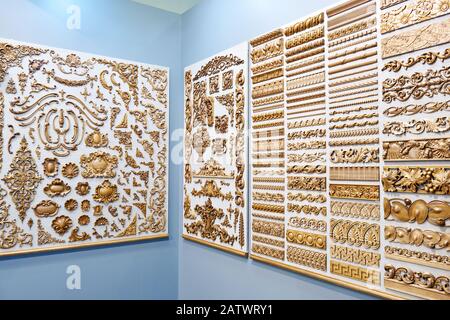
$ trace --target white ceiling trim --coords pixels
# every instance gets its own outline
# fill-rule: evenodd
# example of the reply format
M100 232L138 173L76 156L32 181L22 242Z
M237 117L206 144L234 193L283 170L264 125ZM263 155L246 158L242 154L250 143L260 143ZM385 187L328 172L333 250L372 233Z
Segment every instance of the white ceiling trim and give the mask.
M183 14L184 13L196 5L196 4L200 2L202 0L131 0L133 1L142 4L151 6L156 8L175 13L179 14Z

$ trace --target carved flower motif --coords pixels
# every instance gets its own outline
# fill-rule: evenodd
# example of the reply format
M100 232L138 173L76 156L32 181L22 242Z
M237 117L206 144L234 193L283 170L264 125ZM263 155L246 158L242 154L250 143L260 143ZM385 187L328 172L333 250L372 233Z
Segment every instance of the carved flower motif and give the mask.
M450 8L450 0L441 0L439 7L439 9L441 12L445 12L449 10Z
M69 163L63 166L62 172L63 176L67 178L72 179L78 176L79 172L79 170L78 166L74 163Z
M81 62L81 61L80 57L75 54L69 54L66 58L66 64L71 67L76 67L80 66Z
M63 235L72 227L72 221L69 217L65 216L61 216L56 218L55 218L52 223L52 227L58 234L62 236Z

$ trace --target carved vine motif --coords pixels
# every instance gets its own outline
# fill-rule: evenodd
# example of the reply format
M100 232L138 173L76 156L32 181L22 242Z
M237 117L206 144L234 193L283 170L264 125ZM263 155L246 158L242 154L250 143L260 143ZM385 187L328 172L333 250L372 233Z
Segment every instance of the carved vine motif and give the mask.
M430 139L428 140L418 140L396 141L383 142L383 150L384 148L383 158L389 161L406 160L410 161L419 160L450 160L450 139Z
M331 156L331 161L334 163L354 163L352 164L361 163L379 163L379 148L359 148L361 149L337 150L332 151Z
M217 224L216 225L216 221L222 219L226 213L221 209L216 209L213 207L211 199L208 199L204 206L197 205L194 210L201 219L201 221L197 221L191 224L185 224L185 227L188 233L191 234L198 235L205 239L209 239L215 242L218 238L221 243L233 245L237 238L237 237L230 236L226 229Z
M168 97L167 93L168 83L168 72L165 70L146 68L141 67L141 73L143 77L147 79L152 88L156 93L157 100L164 106L168 108Z
M406 70L420 63L424 65L432 65L439 60L444 61L450 58L450 48L446 48L443 53L435 52L427 52L420 55L416 57L409 57L406 61L402 61L394 60L387 63L383 67L382 71L398 72L403 68Z
M446 43L450 41L450 36L449 32L450 28L450 19L445 19L447 20L437 22L432 24L427 24L423 26L401 32L392 36L383 38L381 42L382 44L382 52L383 58L386 58L405 53L427 48Z
M14 248L17 246L21 247L28 246L32 246L33 237L30 233L25 233L23 229L19 227L16 221L11 219L8 212L10 207L5 200L6 195L6 191L0 188L0 249L5 249L3 250Z
M349 199L359 199L370 200L374 201L375 200L379 200L380 194L379 186L371 185L350 185L330 184L330 195L332 198Z
M431 167L402 167L398 168L385 168L382 180L385 192L398 192L421 193L425 193L442 195L446 195L450 194L450 168L444 167L437 168Z
M37 166L33 158L30 150L27 141L23 138L12 162L8 174L2 179L9 188L10 194L22 221L26 218L26 213L35 197L37 188L43 179L37 170Z
M450 100L445 102L432 102L422 105L410 105L403 107L393 107L389 108L384 111L384 115L391 117L395 117L405 115L414 115L422 113L426 114L430 114L443 111L450 111Z
M410 25L415 24L447 14L450 10L449 2L438 0L416 0L382 14L381 19L381 32L385 33L399 29Z
M415 135L426 133L442 133L450 131L450 118L444 117L431 120L412 120L408 122L386 122L384 128L383 133L387 135L393 134L399 136L407 134L417 134Z
M413 74L411 77L406 76L402 76L396 79L386 79L383 83L383 101L387 103L391 103L394 101L407 101L411 98L418 100L424 97L432 98L437 95L441 94L446 95L450 94L450 88L449 84L450 78L450 67L444 67L439 70L429 70L423 74L418 72Z
M417 272L404 267L397 268L391 265L385 265L385 274L384 276L387 281L394 281L398 283L402 284L408 287L416 287L425 291L426 292L430 292L441 294L448 297L450 296L450 279L445 276L436 276L430 273ZM426 293L425 296L429 296Z
M3 82L8 72L8 69L12 67L19 66L22 62L25 57L35 56L46 52L49 50L35 48L30 46L22 45L13 45L6 43L0 43L0 83Z

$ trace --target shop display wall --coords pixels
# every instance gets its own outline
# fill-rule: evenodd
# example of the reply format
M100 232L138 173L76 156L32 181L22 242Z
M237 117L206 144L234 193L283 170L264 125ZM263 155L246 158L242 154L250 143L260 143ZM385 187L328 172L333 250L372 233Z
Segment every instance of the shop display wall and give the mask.
M287 298L336 299L373 298L363 294L309 278L301 276L268 266L251 260L247 260L200 246L183 240L180 246L180 298ZM243 41L250 39L266 31L283 25L288 21L296 21L299 17L336 3L332 1L317 1L309 3L294 1L258 1L258 5L251 1L216 1L212 0L203 2L183 16L183 64L188 65ZM234 19L224 20L220 18L223 12L228 12ZM221 21L221 28L210 28L216 21ZM324 174L317 174L319 178ZM198 281L200 276L203 281Z
M127 1L72 1L68 3L60 1L0 1L3 8L0 21L0 37L4 38L70 49L67 53L83 51L105 56L112 56L117 60L126 59L167 66L171 68L171 88L173 92L182 91L181 78L174 70L181 70L179 62L181 17ZM69 250L58 253L42 253L16 257L1 257L1 282L0 297L4 299L13 298L33 298L37 299L58 298L113 298L177 298L177 239L117 245L88 249ZM70 15L65 11L70 4L79 6L81 10L81 30L69 30L65 24ZM66 273L69 266L79 266L81 273L81 290L69 290L65 283L70 274ZM13 140L12 156L7 149L10 131L5 123L4 157L12 158L19 151L20 139ZM167 222L168 230L176 232L179 223L174 215ZM84 139L79 149L81 153L90 153L98 150L86 148ZM182 125L182 120L172 119L171 130ZM12 161L3 161L3 169L6 174ZM69 158L62 158L59 170L62 175L63 164L69 162ZM72 186L71 180L66 179L72 188L73 197L77 197L75 189L77 182ZM169 209L176 212L177 201L172 200ZM172 105L183 102L175 96L169 103ZM35 161L39 170L43 158ZM35 197L47 197L41 190ZM130 125L135 125L132 114L129 118ZM19 82L15 82L15 89L20 93ZM25 130L27 143L33 143ZM64 205L69 196L62 203L60 210L65 211ZM10 76L15 75L15 71L6 77L6 86ZM177 188L173 188L172 195L176 198ZM9 113L9 96L5 113ZM28 74L28 63L22 71ZM16 126L15 132L22 131L21 126ZM33 209L29 209L28 216L34 215ZM124 92L127 87L121 83L121 88ZM181 181L175 181L175 185L182 185ZM95 189L96 183L92 183L91 190ZM71 219L72 215L69 211L66 215ZM91 96L96 96L96 87ZM175 173L177 166L171 165ZM47 70L54 69L60 71L55 66ZM110 141L114 140L114 136L110 135ZM41 147L43 155L47 152ZM83 172L80 167L79 178ZM40 141L36 133L36 142ZM141 36L145 29L145 37ZM179 197L183 197L180 189ZM11 201L11 208L15 208Z

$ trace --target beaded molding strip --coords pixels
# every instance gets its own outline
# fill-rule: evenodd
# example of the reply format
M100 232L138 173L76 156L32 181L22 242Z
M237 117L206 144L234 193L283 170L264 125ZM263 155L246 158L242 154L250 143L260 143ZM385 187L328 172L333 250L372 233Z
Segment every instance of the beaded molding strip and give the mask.
M327 240L326 236L321 234L315 234L307 232L291 230L287 230L286 236L286 240L290 243L306 246L322 250L326 250L326 246Z

